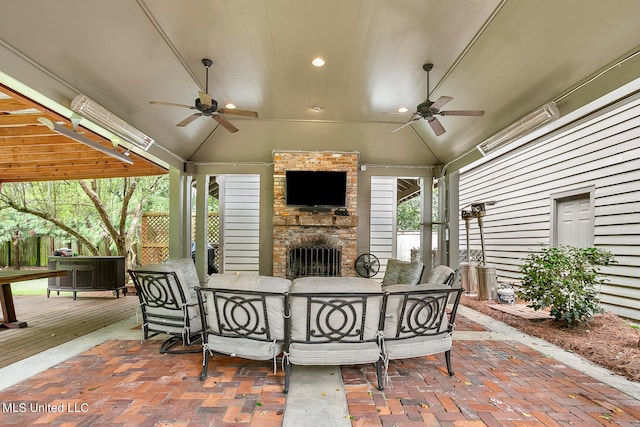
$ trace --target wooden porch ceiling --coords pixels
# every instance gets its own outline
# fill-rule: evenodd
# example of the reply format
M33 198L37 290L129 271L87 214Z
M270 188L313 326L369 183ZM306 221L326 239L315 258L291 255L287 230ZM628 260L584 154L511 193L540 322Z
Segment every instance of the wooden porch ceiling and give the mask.
M414 198L420 195L420 185L418 179L398 179L397 188L397 202L400 203Z
M133 165L127 164L100 152L88 146L53 131L38 121L38 117L45 117L72 130L71 121L5 86L0 85L0 184L4 182L20 182L81 179L160 175L168 173L166 169L132 152L130 154ZM79 126L77 131L85 137L111 148L111 141L89 130ZM120 147L116 149L122 154L125 150Z

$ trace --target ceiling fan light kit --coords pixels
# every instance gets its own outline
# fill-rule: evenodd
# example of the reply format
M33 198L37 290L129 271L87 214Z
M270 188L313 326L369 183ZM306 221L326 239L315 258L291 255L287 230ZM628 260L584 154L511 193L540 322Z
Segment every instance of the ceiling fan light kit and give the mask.
M416 108L416 110L412 115L411 119L389 133L394 133L416 121L421 119L425 119L432 129L436 136L439 136L446 132L445 128L437 118L436 115L447 116L483 116L485 111L479 110L453 110L443 111L440 109L454 98L447 96L442 96L434 101L430 101L430 89L429 72L434 68L432 63L423 64L423 69L426 73L427 89L427 96L424 102L420 103ZM399 110L399 112L404 112Z
M477 149L485 156L537 129L544 125L556 120L560 117L560 113L554 101L542 106L536 110L528 114L501 131L497 133L481 143L477 145Z
M67 128L44 117L39 117L38 121L45 125L50 129L58 133L90 147L94 149L128 164L133 165L133 161L127 156L118 152L113 149L110 149L97 142L91 140L72 130Z
M226 108L218 108L218 102L208 94L208 72L213 62L210 59L204 58L201 61L205 68L206 72L206 77L205 92L199 91L197 97L193 106L175 103L158 101L150 101L151 104L170 106L185 108L199 111L190 115L175 125L181 127L187 126L199 117L210 117L227 130L232 133L238 132L238 129L224 117L224 114L235 115L258 118L258 113L253 111L238 109L232 104L227 104Z
M155 141L150 137L123 120L107 109L85 95L78 95L73 100L71 104L71 109L85 118L101 126L137 147L147 151Z

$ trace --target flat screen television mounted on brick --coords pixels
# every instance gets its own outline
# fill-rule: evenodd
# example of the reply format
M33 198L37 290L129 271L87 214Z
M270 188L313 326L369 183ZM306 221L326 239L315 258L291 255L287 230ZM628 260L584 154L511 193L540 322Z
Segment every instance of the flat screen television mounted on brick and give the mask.
M346 207L347 171L319 171L297 170L286 170L285 193L286 205L292 207L298 207L302 210L329 210L333 208Z

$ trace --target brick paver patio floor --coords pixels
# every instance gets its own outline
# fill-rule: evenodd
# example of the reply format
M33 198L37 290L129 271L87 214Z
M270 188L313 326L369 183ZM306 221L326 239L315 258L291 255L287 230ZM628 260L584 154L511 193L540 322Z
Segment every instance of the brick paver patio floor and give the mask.
M0 426L54 425L66 426L278 426L282 423L286 400L282 390L284 378L281 368L274 376L272 363L217 356L211 361L208 379L201 383L198 378L201 366L201 354L163 355L158 353L159 341L145 341L105 341L96 347L0 392ZM443 355L390 362L386 390L376 390L375 367L367 365L341 367L352 426L361 426L640 426L640 402L516 341L494 340L456 340L451 354L455 376L446 375ZM483 331L484 327L459 315L456 330ZM317 390L319 399L333 390Z

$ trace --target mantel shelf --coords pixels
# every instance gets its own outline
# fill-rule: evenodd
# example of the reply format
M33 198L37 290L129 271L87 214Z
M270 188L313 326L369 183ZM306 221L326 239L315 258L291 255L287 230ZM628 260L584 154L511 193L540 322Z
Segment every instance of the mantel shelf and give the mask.
M352 215L348 216L313 214L294 214L290 215L275 215L273 218L273 226L296 226L319 227L356 227L358 224L358 217Z

